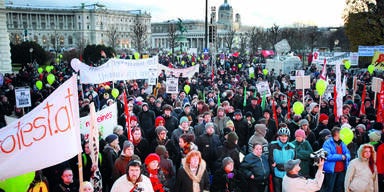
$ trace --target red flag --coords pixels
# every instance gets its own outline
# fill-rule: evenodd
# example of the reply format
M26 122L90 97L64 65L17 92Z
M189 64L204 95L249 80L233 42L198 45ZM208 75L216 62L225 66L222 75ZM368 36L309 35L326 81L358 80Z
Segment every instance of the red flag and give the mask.
M278 127L278 123L279 125L278 121L276 109L275 102L276 101L272 100L273 103L272 104L273 115L273 119L274 119L276 123L276 127Z
M334 104L333 111L335 119L335 122L338 122L337 108L337 104L336 100L337 96L337 92L336 85L334 87L334 98L333 96L334 100Z
M383 123L384 121L384 82L382 82L381 86L381 90L378 95L377 110L376 117L376 121L379 122Z
M322 69L322 71L320 75L320 79L326 80L326 72L327 74L326 67L326 60L324 57L324 63Z
M365 114L366 114L365 109L365 105L366 91L366 85L364 84L363 92L362 95L361 100L362 102L360 108L360 113L359 113L360 115Z
M288 107L287 114L287 119L290 119L291 113L290 115L291 112L291 108L290 110L291 104L291 99L293 95L293 92L291 91L288 92L288 96L287 109Z
M125 90L124 91L124 95L123 93L124 101L124 110L126 117L126 123L127 133L127 137L129 141L132 141L131 133L130 124L130 116L128 108L127 96Z

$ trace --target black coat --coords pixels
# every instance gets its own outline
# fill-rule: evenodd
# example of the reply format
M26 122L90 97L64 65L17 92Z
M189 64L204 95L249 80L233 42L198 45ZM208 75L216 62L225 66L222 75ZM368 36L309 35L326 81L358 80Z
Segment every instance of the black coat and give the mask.
M214 173L212 180L212 184L210 190L210 192L228 192L226 191L235 192L239 192L246 191L245 187L246 185L245 181L243 177L236 169L232 172L229 174L226 173L223 168L221 168ZM234 175L232 176L228 176L232 174Z

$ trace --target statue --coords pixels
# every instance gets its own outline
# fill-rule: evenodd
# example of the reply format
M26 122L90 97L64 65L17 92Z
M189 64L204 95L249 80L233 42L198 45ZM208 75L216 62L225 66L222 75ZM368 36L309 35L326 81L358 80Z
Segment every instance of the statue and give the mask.
M182 34L187 31L184 25L183 26L183 21L179 18L178 17L179 22L178 20L178 27L181 34Z

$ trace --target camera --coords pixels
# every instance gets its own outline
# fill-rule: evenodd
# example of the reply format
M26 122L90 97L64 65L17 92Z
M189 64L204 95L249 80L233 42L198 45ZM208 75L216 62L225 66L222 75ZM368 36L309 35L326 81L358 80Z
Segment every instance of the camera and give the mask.
M314 165L318 165L318 164L320 160L320 159L324 159L325 160L328 154L328 152L326 151L322 148L317 151L313 152L310 154L310 158L314 159Z

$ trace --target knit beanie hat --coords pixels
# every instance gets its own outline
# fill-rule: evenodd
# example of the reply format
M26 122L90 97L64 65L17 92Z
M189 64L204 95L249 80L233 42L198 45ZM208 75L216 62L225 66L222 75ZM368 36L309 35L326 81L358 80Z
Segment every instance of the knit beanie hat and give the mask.
M118 136L115 134L112 134L108 135L105 139L105 141L109 144L113 142L114 140L118 139Z
M295 131L295 137L299 137L306 138L306 135L304 131L305 130L299 129Z
M153 161L158 160L156 161L160 162L160 158L159 155L158 155L155 153L150 153L145 159L145 164L148 165Z
M371 142L376 142L380 141L381 137L381 134L377 131L372 131L372 132L368 134L368 136Z
M157 118L156 116L155 123L155 127L158 127L160 123L166 124L165 123L165 121L163 117L162 116L158 116Z
M372 125L372 129L376 130L380 130L380 132L383 128L383 124L379 122L374 122Z
M180 122L179 123L181 124L185 122L189 122L188 118L185 116L184 116L180 118Z
M267 132L267 128L265 124L255 124L254 129L255 127L255 132L259 134L264 137L265 137L265 136Z
M320 138L325 138L326 136L330 136L331 135L331 131L328 129L324 129L320 131L319 134Z
M224 159L223 157L222 164L223 168L229 164L230 163L234 163L233 159L230 157L225 157Z
M210 127L214 127L214 123L210 122L205 124L205 129L206 129Z
M230 132L227 136L227 141L231 143L235 143L236 140L238 140L238 136L237 136L236 132Z
M130 115L130 121L136 121L137 123L138 120L136 116L132 115L131 117Z
M113 129L113 133L117 134L119 132L117 131L123 130L123 127L120 125L116 125Z
M156 127L155 131L158 136L162 131L166 131L167 134L168 130L163 126L159 126L157 127Z
M309 125L309 123L307 119L303 119L299 121L299 125L301 126L305 125Z
M323 113L321 113L319 118L319 122L321 122L325 120L328 120L329 119L328 115L327 115Z
M226 127L234 127L234 124L232 120L228 120L226 123Z

